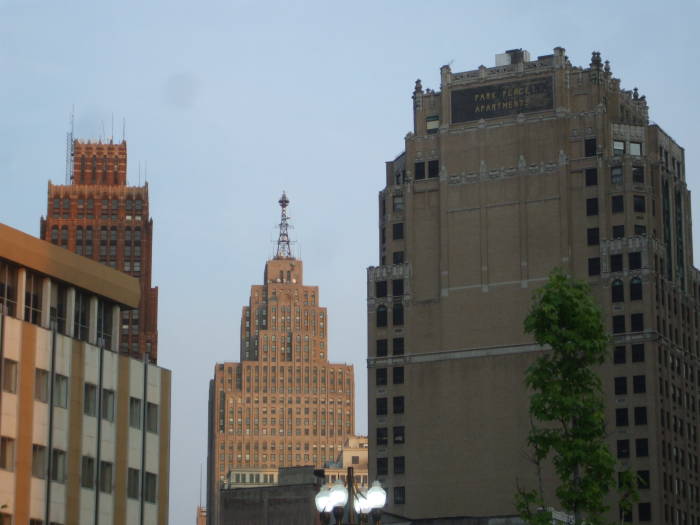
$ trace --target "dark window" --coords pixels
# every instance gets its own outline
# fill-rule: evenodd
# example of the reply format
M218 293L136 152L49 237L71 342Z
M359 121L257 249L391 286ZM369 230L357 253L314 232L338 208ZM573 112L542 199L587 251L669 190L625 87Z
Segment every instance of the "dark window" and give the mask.
M401 474L405 473L405 457L403 456L397 456L395 457L394 458L394 474Z
M617 279L612 282L611 289L611 300L613 303L618 302L624 302L624 286L622 280Z
M376 371L376 385L378 386L382 386L387 385L387 369L385 368L377 368Z
M439 161L437 160L432 160L428 162L428 178L437 178L439 175Z
M641 471L637 471L637 487L640 489L650 489L650 472L647 470L643 470Z
M624 238L625 236L625 226L623 225L616 225L612 227L612 235L613 239L617 239Z
M376 356L379 357L387 356L388 354L388 344L387 339L378 339L376 342Z
M624 203L623 196L619 195L615 196L612 196L611 200L612 208L612 213L622 213L624 210Z
M405 487L401 486L402 487L394 487L394 504L405 504Z
M393 264L402 264L404 261L404 252L402 251L397 251L392 253L392 260Z
M588 258L588 276L595 276L600 275L601 271L600 257Z
M377 458L377 475L387 475L388 473L388 458Z
M596 168L592 168L590 169L586 169L585 172L585 182L586 186L594 186L598 184L597 170Z
M626 329L625 328L625 315L616 315L612 317L612 321L613 333L624 333Z
M620 522L625 523L630 523L633 521L632 517L632 513L630 509L625 509L619 506L619 510Z
M628 409L626 408L617 408L616 411L616 426L628 426L629 422Z
M623 168L620 166L616 166L611 168L611 183L614 184L618 185L623 183Z
M646 384L645 375L634 375L633 378L633 393L646 393Z
M394 223L392 226L392 230L393 240L400 240L404 238L404 236L403 223Z
M614 389L615 395L627 395L627 377L614 377Z
M403 305L399 303L393 305L392 314L392 322L394 326L400 326L404 324L404 314Z
M588 228L587 231L587 242L588 246L599 245L599 228Z
M405 427L403 426L394 426L393 429L393 440L394 444L401 444L405 443Z
M636 314L631 314L630 318L631 322L631 332L639 332L644 331L644 321L642 313L634 313Z
M393 384L403 384L404 382L404 367L394 367L393 370Z
M404 280L402 279L394 279L396 280L392 280L392 293L395 297L404 295Z
M634 277L630 282L630 300L642 300L643 296L642 285L642 280L638 277Z
M636 167L636 166L632 168L632 178L634 183L643 184L644 182L644 168L642 167Z
M388 442L388 429L385 427L380 427L378 428L377 429L377 445L386 445Z
M634 234L637 235L641 236L642 235L646 235L646 226L644 225L635 224L634 227Z
M615 346L613 354L614 360L614 364L622 364L626 363L626 346Z
M589 139L585 139L584 146L584 151L585 157L592 157L597 155L597 149L596 138L591 138Z
M404 338L400 337L402 338L393 338L392 345L393 355L403 355L404 353Z
M378 305L376 312L376 327L386 327L388 318L387 309L385 305Z
M648 457L648 439L644 438L640 438L635 440L636 457Z
M634 407L634 421L635 425L647 425L647 409L644 405L643 407Z
M89 456L82 456L81 473L81 487L89 489L94 489L95 485L95 459Z
M417 162L414 164L415 172L415 180L418 180L425 179L425 163L423 162Z
M387 398L377 398L376 401L376 412L378 416L385 415L387 415L388 407Z
M638 518L640 522L646 522L651 521L651 503L648 502L638 503Z
M632 358L632 362L644 362L645 356L644 344L634 344L631 348Z
M622 254L616 254L610 256L610 272L623 272L623 258Z
M375 297L381 298L382 297L386 297L387 295L387 282L385 281L378 281L376 282L375 283Z
M404 397L402 396L397 396L393 397L393 413L396 414L403 414L404 412Z
M598 199L596 198L590 198L586 200L586 210L587 216L593 216L598 215Z
M633 206L634 212L641 213L645 213L646 209L645 202L645 197L636 195L633 198Z
M634 270L641 269L642 265L641 258L641 252L630 252L628 255L629 270Z
M630 454L630 444L628 438L623 440L617 440L617 458L629 458Z

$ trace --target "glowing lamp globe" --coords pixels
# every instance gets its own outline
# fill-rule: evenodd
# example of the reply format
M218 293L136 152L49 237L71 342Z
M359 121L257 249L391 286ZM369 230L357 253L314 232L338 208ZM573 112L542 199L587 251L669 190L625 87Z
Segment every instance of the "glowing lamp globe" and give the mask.
M327 512L327 508L330 502L330 493L329 489L325 487L319 491L315 498L315 504L318 512Z
M348 492L346 488L343 484L341 480L337 480L333 487L331 488L330 493L330 502L332 505L332 507L343 507L346 505L348 498Z
M380 481L374 481L371 488L367 491L367 498L372 509L379 509L384 507L386 502L386 491L382 487Z

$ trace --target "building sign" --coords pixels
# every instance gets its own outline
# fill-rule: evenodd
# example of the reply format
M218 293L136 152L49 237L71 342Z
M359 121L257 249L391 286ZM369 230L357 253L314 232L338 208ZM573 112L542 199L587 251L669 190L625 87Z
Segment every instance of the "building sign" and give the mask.
M552 77L518 81L501 84L456 90L451 92L452 123L457 123L544 110L553 109L553 81Z

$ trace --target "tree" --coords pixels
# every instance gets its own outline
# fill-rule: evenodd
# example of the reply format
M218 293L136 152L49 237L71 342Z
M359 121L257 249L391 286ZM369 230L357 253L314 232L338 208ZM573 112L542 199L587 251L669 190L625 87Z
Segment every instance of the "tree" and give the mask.
M577 524L597 525L603 523L602 515L607 509L604 499L615 484L615 460L605 444L604 404L600 380L593 368L606 360L609 342L602 323L600 311L590 295L589 287L585 283L574 280L561 270L555 270L550 274L548 282L535 293L532 307L524 322L525 332L533 335L538 344L548 348L527 370L525 383L532 391L530 402L531 427L527 443L532 447L538 472L543 461L550 458L560 481L555 494L564 511L573 515ZM541 486L538 490L525 490L519 487L516 496L516 506L522 518L533 525L551 523L551 517L545 509L544 495Z

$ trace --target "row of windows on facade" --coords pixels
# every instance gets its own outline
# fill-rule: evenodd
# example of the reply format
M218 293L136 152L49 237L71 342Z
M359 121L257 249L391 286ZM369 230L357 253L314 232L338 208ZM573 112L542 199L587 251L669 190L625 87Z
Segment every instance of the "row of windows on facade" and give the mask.
M275 478L274 474L246 473L236 473L232 475L233 479L232 480L233 483L251 484L256 483L275 483Z
M142 239L142 231L140 227L132 228L128 226L124 228L114 226L108 229L106 226L102 226L99 231L99 236L100 244L107 244L108 240L110 245L115 245L121 236L125 244L132 244L139 245ZM91 225L84 228L78 225L75 230L75 237L78 244L86 243L87 244L92 243L95 239L93 228ZM59 239L59 227L55 224L51 229L51 240L56 244ZM60 241L68 241L69 227L65 225L60 228Z
M613 334L625 333L627 331L626 326L626 316L622 313L621 315L612 315L612 330ZM644 331L644 313L634 313L630 315L630 332L640 332Z
M403 194L401 192L397 192L392 195L392 210L395 214L404 211L405 205ZM386 199L382 198L380 201L380 218L382 221L386 214Z
M338 428L332 427L333 423L331 420L331 426L324 425L320 427L315 426L312 428L301 428L297 427L292 430L290 421L287 423L286 434L284 428L274 429L276 428L261 428L257 425L244 428L242 425L237 425L229 424L228 433L243 436L268 436L272 437L277 435L282 436L312 436L331 437L348 435L352 433L350 422L346 422L346 427L344 428L339 424ZM219 434L226 433L226 428L220 419Z
M609 260L609 272L611 273L624 272L623 258L623 254L611 254ZM629 271L640 270L642 269L642 259L641 252L628 252L628 263L627 267ZM596 276L601 274L601 258L599 257L588 258L588 276Z
M675 465L676 473L680 473L679 467L685 468L686 464L686 455L684 450L677 446L673 446L671 442L663 440L661 442L661 452L662 460L666 461L667 460ZM688 463L688 468L687 470L691 472L691 479L693 479L692 473L698 473L698 458L691 453L687 453Z
M402 304L398 303L394 303L391 307L392 317L392 326L402 326L404 323L404 308ZM388 321L388 309L386 305L381 304L376 309L376 327L380 328L387 327Z
M392 264L396 265L397 264L404 264L405 251L393 251L392 254ZM381 255L380 263L383 267L386 263L386 255Z
M274 440L269 442L269 450L274 451L278 450L282 451L287 450L290 452L293 450L300 451L303 449L305 452L312 451L315 455L320 447L321 455L326 456L326 443L319 444L306 442L302 443L294 439L294 443L287 441L285 447L285 441L281 440L278 442ZM256 440L243 442L235 439L235 448L233 439L228 441L229 454L233 453L234 448L239 451L243 450L248 451L252 450L257 453L259 450L268 451L268 441L264 440L262 441ZM334 452L335 448L339 454L342 450L342 447L339 443L336 447L330 442L327 447L329 456L334 457ZM222 441L219 446L222 456L226 448L226 444Z
M278 454L273 453L269 454L255 455L247 454L237 454L235 461L232 454L228 458L229 470L234 465L251 467L251 463L256 466L260 465L264 469L267 464L275 464L278 460L282 466L285 462L285 455L282 453ZM298 465L302 460L307 462L312 461L315 465L319 460L319 456L315 454L287 454L286 461L290 462L295 461ZM225 465L224 458L220 456L219 468L221 472L225 472ZM320 463L326 462L326 456L324 455L320 456Z
M672 415L671 411L667 411L662 408L660 411L660 417L661 427L673 432L682 438L687 436L690 441L697 442L697 432L696 427L683 419L680 416ZM690 412L697 412L694 408ZM693 408L695 405L693 402Z
M637 157L642 156L643 152L642 143L633 141L626 142L626 141L619 139L614 139L612 143L612 151L613 155L617 156L626 154ZM584 139L584 157L593 157L598 155L597 142L596 137Z
M91 210L98 209L102 211L110 210L118 210L122 208L128 211L141 211L144 207L144 203L142 199L119 199L115 198L111 199L106 198L100 199L89 198L53 197L52 210L55 212L61 210L69 210L73 201L78 210L83 209ZM96 199L100 206L95 206Z
M392 436L393 444L405 444L405 426L393 426L392 431ZM376 430L376 442L377 446L386 446L388 443L388 427L378 427Z
M610 169L610 184L615 185L622 185L624 182L624 170L623 166L612 166ZM584 170L585 187L591 187L596 186L599 184L597 168L589 168ZM645 172L643 166L632 166L631 171L631 179L634 184L645 184Z
M388 368L376 368L376 386L384 386L388 384ZM392 384L396 385L400 384L404 384L404 367L400 366L400 367L392 367Z
M376 416L384 416L388 415L388 398L384 397L376 398ZM405 406L404 403L404 396L394 396L392 399L393 414L403 414Z
M632 195L633 211L636 213L646 213L646 198L642 195ZM611 212L614 214L624 212L624 195L615 195L611 197ZM586 199L586 212L587 216L597 216L599 213L599 199L596 197Z
M392 355L396 356L404 354L404 337L397 337L392 339ZM376 339L376 357L384 357L388 355L388 339Z
M396 297L404 295L404 279L395 279L391 281L392 285L392 296ZM380 298L387 297L388 291L387 281L375 281L375 297Z
M69 393L69 378L61 374L54 374L53 392L50 388L50 372L40 368L36 368L34 382L34 400L43 403L49 403L49 397L53 395L53 406L68 409ZM18 362L5 357L2 362L2 391L7 393L16 394L18 389ZM87 416L96 417L98 409L98 386L87 381L84 385L83 404L83 413ZM99 399L102 419L113 422L115 417L115 394L114 390L103 388ZM142 409L143 404L140 398L129 397L129 424L132 428L141 429L143 416ZM158 404L147 402L145 418L147 431L153 433L159 433Z

